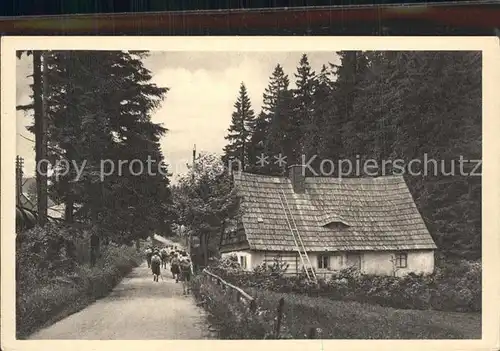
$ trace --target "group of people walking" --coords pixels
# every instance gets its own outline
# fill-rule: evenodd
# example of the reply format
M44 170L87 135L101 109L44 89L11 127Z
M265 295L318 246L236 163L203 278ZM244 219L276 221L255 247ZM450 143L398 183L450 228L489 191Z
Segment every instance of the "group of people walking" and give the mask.
M180 280L183 284L183 290L184 294L189 293L189 283L193 272L191 261L188 254L184 251L179 249L176 246L170 245L160 249L157 247L149 246L145 251L148 268L151 268L153 276L153 281L158 282L160 276L163 278L161 274L161 268L166 269L168 262L170 265L170 270L172 274L172 278L178 283Z

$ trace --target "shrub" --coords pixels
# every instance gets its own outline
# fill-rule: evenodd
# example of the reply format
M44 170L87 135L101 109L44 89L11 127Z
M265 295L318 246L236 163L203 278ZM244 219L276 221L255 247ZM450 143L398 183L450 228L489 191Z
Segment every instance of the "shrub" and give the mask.
M284 277L283 276L289 267L289 264L286 262L281 260L277 257L276 256L271 264L263 263L260 265L254 268L253 272L257 275L268 275L276 278L280 277Z
M95 267L89 267L81 249L77 244L88 240L85 233L69 228L48 224L43 229L38 227L17 236L16 259L16 305L17 337L22 339L39 328L56 321L84 307L96 299L104 296L118 283L121 278L142 261L142 257L133 247L109 245L102 247L101 256Z
M477 315L466 318L462 315L458 315L434 311L399 310L389 308L362 304L357 302L337 301L327 298L307 296L303 294L285 293L277 293L257 288L246 288L246 292L255 298L257 308L255 313L250 312L247 307L233 301L227 293L219 286L199 275L193 280L195 296L210 313L210 319L219 331L219 339L266 339L275 338L273 333L277 313L276 309L281 298L285 300L280 338L307 339L311 329L320 330L318 338L327 339L467 339L481 338L481 318Z
M206 280L203 274L195 277L192 282L192 289L193 293L198 300L210 314L212 322L216 325L221 339L267 339L271 334L273 321L273 317L268 310L259 309L254 312L250 311L248 307L239 302L236 302L229 298L226 291Z
M226 260L219 260L210 267L214 272L230 282L240 287L264 289L282 293L298 293L313 296L321 296L336 300L348 300L406 309L430 309L446 311L473 312L481 311L481 263L462 261L441 264L432 275L416 274L411 273L402 277L365 275L353 268L332 272L330 279L319 279L316 285L307 280L303 275L295 276L283 276L284 266L277 262L270 265L260 265L252 272L242 271L237 262L232 267Z

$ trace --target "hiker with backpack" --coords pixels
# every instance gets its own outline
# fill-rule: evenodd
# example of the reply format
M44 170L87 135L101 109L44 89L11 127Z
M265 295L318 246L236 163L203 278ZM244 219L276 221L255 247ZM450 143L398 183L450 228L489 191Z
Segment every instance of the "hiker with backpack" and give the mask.
M146 248L145 253L146 258L148 267L149 269L151 266L151 260L153 252L151 245L150 247Z
M191 266L191 262L187 255L186 256L182 256L180 260L179 259L180 273L180 280L182 281L183 289L183 294L186 295L189 293L189 283L191 279L192 270Z
M166 249L165 247L160 250L161 262L163 270L164 269L166 269L166 267L168 259L168 254L167 247Z
M159 251L155 250L152 255L151 260L151 268L153 276L153 281L158 282L158 279L161 274L161 263L162 263Z
M171 271L173 279L175 279L177 284L178 280L179 282L180 267L179 254L176 252L173 257L171 263Z

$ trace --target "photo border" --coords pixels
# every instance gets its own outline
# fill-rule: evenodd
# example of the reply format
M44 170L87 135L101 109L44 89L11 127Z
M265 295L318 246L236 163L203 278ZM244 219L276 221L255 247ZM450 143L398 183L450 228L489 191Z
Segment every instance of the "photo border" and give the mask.
M112 348L123 350L147 349L152 350L212 348L220 350L252 350L256 347L270 347L288 350L318 350L329 349L354 350L402 348L406 350L494 349L499 347L499 301L498 296L500 284L499 266L500 228L499 218L500 144L497 134L500 129L500 100L498 96L500 51L498 37L321 37L274 37L270 36L248 37L116 37L96 36L68 37L50 36L16 37L1 37L1 148L1 224L1 343L5 350L36 350L41 349L104 350ZM16 50L138 50L161 51L245 51L261 52L274 51L302 52L356 50L463 51L482 51L483 65L482 75L483 123L482 157L483 161L482 190L482 304L487 307L482 309L482 339L474 340L307 340L245 340L237 341L215 340L180 341L174 340L159 341L153 340L108 340L98 341L76 340L15 340L15 333L15 229L15 190L16 118Z

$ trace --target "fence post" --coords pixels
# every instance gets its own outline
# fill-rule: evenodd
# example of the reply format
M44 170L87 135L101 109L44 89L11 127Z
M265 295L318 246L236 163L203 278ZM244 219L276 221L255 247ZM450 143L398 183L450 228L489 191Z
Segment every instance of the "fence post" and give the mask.
M308 338L309 339L316 339L317 334L316 333L317 331L315 327L311 327L309 331Z
M277 310L277 317L275 333L275 338L278 339L279 339L280 328L281 326L282 318L284 303L284 298L282 298L279 300L279 304Z
M251 312L255 312L256 310L256 304L255 300L251 300L250 304L250 308L249 306Z

